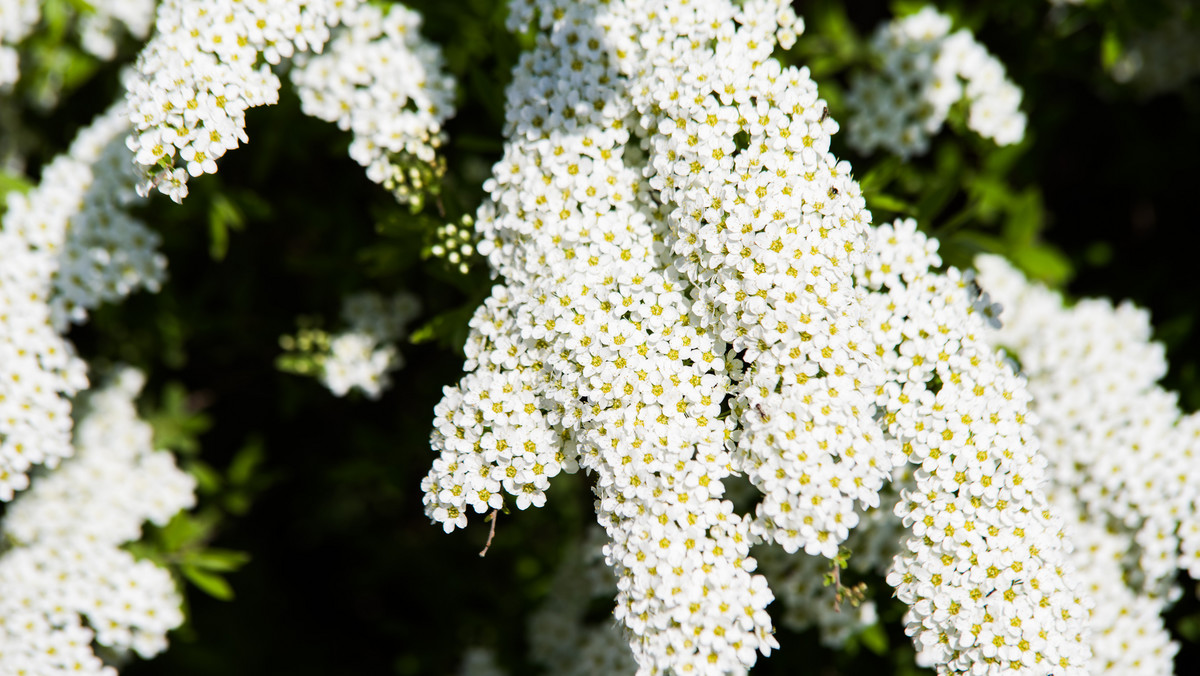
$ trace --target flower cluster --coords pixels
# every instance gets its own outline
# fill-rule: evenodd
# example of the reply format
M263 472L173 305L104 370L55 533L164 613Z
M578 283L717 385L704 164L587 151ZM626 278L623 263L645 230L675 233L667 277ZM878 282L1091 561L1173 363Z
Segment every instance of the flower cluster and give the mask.
M834 649L841 648L851 636L861 633L879 622L875 602L867 599L868 587L860 580L866 575L885 576L905 537L903 523L893 514L900 495L890 487L880 492L880 506L866 511L845 542L845 570L839 570L837 578L831 579L835 562L823 557L800 555L787 555L777 547L761 546L754 551L762 573L768 578L781 606L781 623L796 632L817 628L822 644ZM898 468L893 485L911 485L911 477Z
M162 526L178 511L194 505L194 480L177 468L170 453L153 451L149 425L138 419L133 402L144 380L140 372L125 370L117 374L112 384L90 396L90 410L77 427L75 456L12 503L0 527L9 546L0 557L0 660L7 673L56 674L60 673L115 674L91 651L93 642L122 654L132 649L145 658L166 648L166 633L182 623L181 599L169 572L146 560L137 560L119 545L140 538L141 524L147 520Z
M937 242L919 233L913 220L878 227L862 275L874 292L867 301L875 305L872 333L893 379L878 394L889 432L916 469L910 485L902 489L895 512L911 532L886 578L909 608L906 632L915 639L919 663L938 667L940 673L977 670L1067 674L1086 674L1088 599L1076 589L1061 520L1053 513L1046 492L1045 465L1029 408L1031 393L987 337L998 310L974 283L971 275L952 268L938 274Z
M424 249L423 256L442 259L452 269L463 275L467 275L472 265L480 260L476 250L477 238L474 228L474 218L469 214L464 214L458 223L446 223L437 227L433 233L433 242Z
M849 540L853 570L886 575L900 599L910 605L906 630L917 642L919 662L959 671L979 669L1083 674L1089 667L1088 589L1067 587L1059 571L1070 572L1072 561L1063 536L1072 532L1049 513L1062 507L1051 499L1034 418L1022 403L1031 396L1024 382L996 355L992 335L999 309L977 290L969 273L938 272L937 242L919 233L911 220L880 226L874 233L867 264L859 273L874 291L866 301L877 307L872 333L891 372L902 376L884 387L878 407L915 471L895 477L900 494L885 498L895 515L873 509ZM872 616L870 607L855 613L836 612L832 590L818 586L820 563L810 560L788 562L766 555L763 570L784 589L785 621L802 628L816 623L826 642L837 646L850 633L863 630Z
M412 293L402 292L387 300L375 292L363 292L346 297L343 302L342 319L349 329L333 335L319 329L303 329L295 336L281 337L281 344L288 353L279 360L282 370L318 377L336 396L344 396L352 389L357 389L372 399L377 399L391 384L389 373L404 367L404 361L395 344L407 335L407 325L419 312L419 302Z
M35 465L47 464L52 466L71 454L70 437L71 425L69 396L87 386L84 363L75 356L73 347L55 331L50 321L50 309L46 300L49 292L52 261L19 233L8 229L8 218L0 232L0 500L11 500L15 492L28 487L28 471Z
M117 41L122 25L127 33L141 40L148 34L155 7L155 0L92 0L81 9L75 19L81 45L84 50L100 59L111 60L116 56ZM30 34L41 19L41 3L34 0L0 0L0 88L10 86L19 80L19 64L17 52L12 46Z
M352 17L358 0L269 0L242 2L235 0L163 0L155 19L156 35L139 54L135 76L128 84L129 115L134 129L127 142L143 175L138 190L145 195L154 187L178 202L187 195L187 177L216 172L216 160L246 140L245 113L249 108L276 103L281 82L269 67L301 50L319 51L329 38L330 28Z
M367 170L368 178L390 190L399 202L408 203L415 198L427 182L441 177L445 166L435 152L446 138L441 126L453 113L454 79L443 73L441 49L419 36L421 15L398 4L385 9L365 4L344 15L345 30L332 40L327 51L320 56L297 59L297 67L291 74L305 112L354 133L349 155Z
M966 126L1002 146L1017 143L1025 136L1026 116L1019 111L1022 93L1006 76L1004 67L965 29L950 33L951 19L929 6L916 13L882 25L872 39L872 50L881 67L880 72L854 74L847 96L849 141L856 150L865 154L880 148L905 158L928 151L930 137L942 127L953 105L965 98L969 103Z
M544 667L546 673L562 676L622 675L633 674L638 668L620 630L607 618L599 622L589 621L589 610L597 600L611 599L616 591L612 570L605 564L604 547L608 538L603 529L591 526L580 540L572 539L552 579L548 593L529 621L529 658ZM464 656L458 676L505 676L505 672L496 665L494 654L487 647L474 647Z
M345 298L342 312L344 321L350 326L349 330L333 336L330 345L330 353L324 362L322 380L337 396L344 396L351 388L357 388L371 398L378 398L391 383L388 374L403 367L404 362L394 343L407 336L407 324L419 313L419 304L415 296L404 291L386 300L377 294L366 292Z
M41 184L27 194L9 193L0 239L0 351L0 498L6 500L29 483L26 473L33 464L53 465L70 454L70 403L64 398L87 386L83 363L74 357L73 348L59 335L72 322L83 322L88 311L102 302L117 300L141 286L156 291L165 270L165 261L156 251L159 238L124 210L134 198L129 152L120 142L128 127L123 106L115 106L78 134L68 151L44 167Z
M588 676L594 674L633 674L637 668L623 635L609 618L593 625L586 622L589 609L597 599L611 599L617 589L612 571L606 564L603 550L607 540L606 532L594 525L580 541L571 543L562 562L554 575L548 595L529 620L530 654L549 673L565 676Z
M40 18L40 3L36 0L0 0L0 90L7 88L19 80L19 58L17 50L12 47L30 33Z
M91 0L88 11L82 12L78 19L81 46L88 52L101 59L110 60L116 57L119 26L123 26L125 32L138 39L144 39L149 33L155 13L156 0Z
M800 548L832 558L856 521L856 505L872 507L892 465L871 401L884 376L863 325L861 296L852 276L865 251L869 217L849 166L829 154L830 137L837 129L807 72L781 69L769 56L774 41L758 32L796 24L788 9L758 17L748 13L742 32L718 43L715 57L681 41L685 28L704 31L701 12L667 34L672 49L639 54L632 45L626 66L641 69L635 102L656 133L650 138L652 185L671 209L672 251L694 288L692 304L702 327L718 335L746 363L731 392L741 428L736 445L740 467L763 494L754 531L794 552ZM676 98L670 84L685 67L693 77L684 78ZM661 26L644 20L638 31L662 32ZM737 71L716 65L741 63ZM713 65L697 67L708 57Z
M500 507L507 492L520 508L543 504L551 476L580 464L596 475L597 512L610 540L606 553L618 576L617 618L629 629L631 646L644 674L669 670L721 673L742 669L775 644L764 607L772 598L763 578L752 575L750 523L721 498L721 478L732 472L731 419L722 410L730 385L723 342L703 327L689 308L687 282L674 265L666 217L643 177L646 156L629 143L637 119L625 78L609 55L613 30L630 38L636 27L600 3L564 3L537 7L542 27L533 51L522 55L509 90L506 154L485 186L493 196L479 213L480 248L503 279L473 318L466 377L437 406L433 446L442 453L424 484L428 513L448 529L464 526L468 507L480 512Z
M77 137L63 162L72 164L48 172L30 210L30 215L38 219L37 227L66 233L57 254L57 263L50 300L53 324L61 331L70 323L83 323L88 312L102 303L118 301L139 288L157 292L165 275L166 259L157 252L160 237L128 212L130 206L142 201L135 189L137 178L124 138L129 129L124 105L117 105L99 118Z
M784 69L769 56L778 39L791 40L802 27L785 2L706 2L513 3L512 24L537 20L536 48L522 57L509 90L506 154L485 186L493 198L479 210L480 249L503 280L472 319L465 378L437 406L433 446L442 453L423 484L428 514L448 530L465 525L468 506L480 513L503 506L507 492L521 508L542 504L549 477L578 465L595 474L596 511L611 540L605 552L618 577L617 619L626 626L640 673L739 671L776 645L763 606L773 598L747 546L759 538L832 558L858 520L856 506L872 507L896 463L920 464L915 495L902 504L917 525L895 582L915 608L910 627L926 661L945 669L1023 667L1030 673L1077 669L1083 612L1067 590L1057 525L1047 516L1036 452L1022 426L1028 396L995 356L974 339L980 313L961 275L933 276L927 255L906 267L908 239L887 251L899 260L868 259L869 215L848 167L827 152L834 124L806 70ZM744 473L764 495L753 516L734 513L720 479ZM950 507L971 521L956 538L926 537L925 512ZM963 614L928 610L935 594L953 596ZM966 472L994 488L971 495ZM1018 552L1026 533L1039 549ZM952 384L937 398L935 375Z
M1005 304L1004 327L990 339L1012 351L1027 376L1038 418L1037 433L1047 451L1055 501L1073 518L1069 524L1076 547L1076 564L1096 601L1093 671L1121 668L1122 673L1169 674L1176 645L1172 643L1160 617L1177 592L1173 586L1178 569L1188 570L1193 577L1200 575L1200 523L1195 496L1200 495L1200 474L1195 469L1200 452L1200 415L1182 416L1175 396L1154 383L1167 372L1163 346L1152 341L1148 313L1126 302L1116 307L1107 300L1087 299L1065 308L1061 295L1028 281L1001 258L988 256L977 259L981 282Z

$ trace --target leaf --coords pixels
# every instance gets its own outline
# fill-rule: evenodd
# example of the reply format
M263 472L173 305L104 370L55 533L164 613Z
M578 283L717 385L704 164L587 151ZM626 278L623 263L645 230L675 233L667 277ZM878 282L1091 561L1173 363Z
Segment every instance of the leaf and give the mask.
M1028 189L1013 197L1010 203L1004 229L1004 237L1015 249L1032 245L1038 238L1043 228L1044 220L1044 211L1040 196L1035 189Z
M185 464L185 468L187 472L197 479L198 489L202 494L213 494L220 490L223 483L223 480L219 472L206 463L197 459L192 459Z
M1014 250L1010 253L1011 260L1031 277L1045 283L1052 288L1060 287L1073 275L1073 268L1068 258L1056 249L1048 245L1042 244Z
M239 207L227 196L218 192L213 195L208 214L210 230L210 255L213 260L220 261L224 259L228 251L229 237L229 230L241 231L245 224L245 216Z
M234 593L230 584L222 576L191 565L181 565L180 570L181 574L203 592L216 599L228 602L234 598Z
M435 341L440 345L461 352L466 339L469 321L475 310L477 304L472 302L434 317L410 334L410 343L419 344Z
M261 464L265 458L264 446L261 438L255 437L246 443L238 452L231 461L227 474L230 484L237 486L242 486L248 483L253 478L255 471Z
M173 517L170 522L159 531L159 538L162 543L163 550L167 552L176 552L185 550L195 543L206 540L214 530L220 517L212 513L191 514L184 512L180 512Z
M1124 50L1120 37L1114 27L1105 32L1102 40L1101 51L1101 57L1103 66L1106 71L1111 71L1122 55Z
M216 572L234 572L251 560L249 552L215 548L207 549L190 552L183 558L183 565Z
M894 179L902 167L902 163L900 159L894 156L890 156L877 163L860 178L860 186L864 194L880 191Z
M199 451L198 436L208 430L211 425L211 419L206 415L193 409L187 389L179 382L170 382L164 387L157 407L144 417L151 426L156 447L174 450L186 454L193 455Z
M18 174L2 171L0 171L0 209L4 209L4 203L9 192L19 192L23 194L28 192L35 185L25 177Z
M879 210L909 215L915 213L916 209L912 204L892 195L878 193L871 195L865 195L868 208L873 211Z
M882 656L888 653L888 639L881 623L877 623L868 626L859 636L862 645L874 654Z

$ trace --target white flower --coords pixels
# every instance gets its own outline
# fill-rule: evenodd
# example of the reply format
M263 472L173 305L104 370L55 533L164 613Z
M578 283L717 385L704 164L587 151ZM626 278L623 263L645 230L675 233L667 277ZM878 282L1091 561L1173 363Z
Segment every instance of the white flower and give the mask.
M344 396L352 389L358 389L372 399L378 399L391 384L390 373L403 367L404 361L395 344L407 335L407 325L419 311L419 302L411 293L400 293L388 300L375 293L366 292L348 296L343 303L342 316L350 328L346 331L332 336L328 354L323 356L320 378L335 395Z
M1003 66L965 29L950 34L951 19L927 5L916 13L880 26L872 41L873 54L882 66L880 73L855 73L846 100L850 111L848 127L849 141L858 152L869 153L881 148L905 158L927 152L931 136L939 131L953 105L964 98L969 102L968 127L1000 145L1015 144L1024 138L1026 116L1019 111L1022 93L1006 76Z
M119 546L140 537L143 521L163 526L180 510L194 506L195 479L178 469L171 454L153 450L149 425L137 418L133 401L145 379L138 371L124 370L115 375L111 385L90 395L88 412L79 425L75 440L76 454L11 504L0 527L11 546L0 557L0 651L7 665L27 660L32 673L73 672L110 675L115 672L92 653L91 642L119 652L131 649L148 658L166 648L166 633L182 624L181 598L169 573L147 560L139 561Z
M72 323L83 323L89 311L103 302L116 301L140 287L157 290L164 275L165 259L156 252L158 237L125 210L135 198L129 152L119 138L128 128L125 109L119 105L100 116L78 134L68 151L44 167L41 183L27 194L10 193L0 232L0 380L0 472L0 499L7 501L28 485L27 472L33 465L53 465L70 454L70 405L66 397L86 387L85 369L70 344L59 335Z
M136 68L125 83L133 131L128 140L142 176L137 189L144 196L154 187L178 202L187 195L187 178L216 172L216 159L245 140L245 110L277 102L280 83L267 64L255 65L260 53L270 65L292 55L294 48L320 50L328 36L328 26L341 22L358 4L357 0L264 0L260 2L235 2L231 0L166 0L159 5L155 20L156 34L139 55ZM176 166L176 155L186 165Z
M1013 648L1042 629L1034 622L1014 633L1009 622L1027 606L1059 619L1030 660L1063 657L1070 672L1084 665L1083 608L1071 595L1057 524L1044 507L1040 462L1025 419L1029 397L995 352L975 339L987 316L967 277L930 273L934 248L912 236L916 224L902 226L895 271L870 257L869 217L849 166L829 155L829 137L836 129L805 70L785 69L770 57L780 25L795 25L785 2L572 3L535 1L540 30L534 51L522 56L509 89L505 152L485 186L492 198L477 213L481 247L500 282L472 319L465 376L435 410L434 448L441 454L423 483L427 513L448 530L463 526L466 507L493 509L494 488L480 482L513 471L503 491L519 499L521 470L548 449L567 472L580 465L593 474L599 520L611 538L605 555L619 577L615 617L628 629L639 672L740 672L776 645L765 607L773 597L748 548L761 538L831 557L860 520L855 508L875 506L894 465L913 461L921 503L903 502L908 524L927 529L926 510L944 544L910 537L896 580L901 598L918 605L909 626L924 659L944 670L988 669L996 648L941 648L940 635L973 636L966 618L1013 635ZM735 515L720 480L744 473L764 495L754 515ZM935 580L929 560L978 551L978 561ZM966 617L953 617L930 600L954 593L971 600ZM973 497L966 471L988 475L993 492ZM954 510L966 513L954 539L936 515ZM1041 590L1017 586L1016 569L1045 577ZM1013 552L1028 540L1038 543L1039 558L1016 561ZM1013 593L1002 602L982 600L991 588ZM1026 658L1007 649L1004 668ZM533 17L519 2L510 17ZM989 407L998 411L995 423L978 412Z
M413 175L412 160L427 164L435 177L441 174L445 167L435 161L435 151L446 139L441 125L454 113L454 80L443 72L441 49L420 37L420 15L400 5L390 5L386 11L365 3L347 15L345 28L322 55L300 59L291 74L306 113L338 124L339 128L354 132L350 156L367 169L368 178L392 191L400 203L407 203L422 187L422 179Z
M1169 673L1178 645L1171 640L1161 617L1176 594L1175 580L1178 569L1200 572L1194 534L1198 520L1195 499L1200 482L1195 463L1200 416L1181 414L1176 396L1154 384L1167 372L1163 346L1153 342L1148 313L1126 302L1116 306L1105 300L1085 299L1068 308L1060 295L1026 280L1006 262L992 255L976 259L982 284L1004 304L1003 326L988 338L1014 353L1029 380L1039 435L1047 452L1055 502L1069 518L1068 529L1075 546L1073 560L1095 602L1092 670L1118 669L1130 673Z

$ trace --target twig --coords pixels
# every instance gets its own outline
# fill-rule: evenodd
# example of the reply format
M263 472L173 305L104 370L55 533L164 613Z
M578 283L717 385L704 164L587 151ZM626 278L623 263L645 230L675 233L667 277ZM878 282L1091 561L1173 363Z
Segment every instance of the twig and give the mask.
M833 584L835 588L835 596L834 611L840 613L840 604L843 598L843 588L840 579L840 566L835 564L832 569Z
M492 543L496 529L496 522L499 510L494 508L491 513L484 519L491 521L490 531L484 548L479 554L480 557L485 557Z

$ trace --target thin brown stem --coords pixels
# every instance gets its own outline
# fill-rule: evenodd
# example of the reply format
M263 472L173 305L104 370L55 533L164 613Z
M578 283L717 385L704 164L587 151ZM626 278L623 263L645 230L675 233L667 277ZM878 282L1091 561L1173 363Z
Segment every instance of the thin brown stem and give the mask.
M480 557L485 557L492 543L496 529L496 523L499 511L498 509L493 509L486 519L491 521L491 525L488 537L484 548L479 554Z

